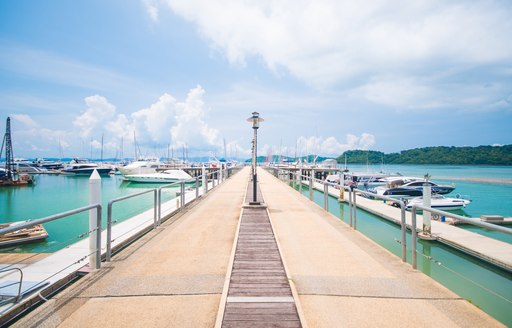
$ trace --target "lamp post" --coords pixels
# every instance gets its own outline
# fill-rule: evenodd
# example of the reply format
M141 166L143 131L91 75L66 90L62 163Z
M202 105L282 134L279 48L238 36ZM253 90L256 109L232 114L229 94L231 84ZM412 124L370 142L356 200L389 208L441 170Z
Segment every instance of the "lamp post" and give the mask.
M257 201L257 174L256 170L257 168L256 164L257 158L257 131L260 122L264 121L264 119L260 118L258 112L253 112L251 117L246 120L253 123L253 127L254 135L252 143L253 153L252 164L253 186L253 200L248 204L253 205L257 205L261 204Z

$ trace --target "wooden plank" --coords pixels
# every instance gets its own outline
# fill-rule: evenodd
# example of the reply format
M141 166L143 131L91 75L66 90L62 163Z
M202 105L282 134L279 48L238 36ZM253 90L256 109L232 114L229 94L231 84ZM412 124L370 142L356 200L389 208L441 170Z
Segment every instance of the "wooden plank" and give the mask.
M234 299L238 297L239 301L226 303L222 327L277 327L290 328L301 327L295 303L291 302L277 302L278 299L288 298L293 301L291 290L274 234L266 210L259 208L244 208L240 225L228 292L228 296ZM252 199L252 184L248 184L248 199ZM260 193L258 199L262 199Z

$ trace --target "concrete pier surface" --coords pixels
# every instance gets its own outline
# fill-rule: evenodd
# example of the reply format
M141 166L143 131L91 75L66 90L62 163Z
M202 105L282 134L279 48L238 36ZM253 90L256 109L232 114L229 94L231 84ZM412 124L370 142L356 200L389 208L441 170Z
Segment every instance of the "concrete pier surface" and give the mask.
M112 262L83 278L16 323L16 327L214 327L223 314L221 304L225 303L229 266L233 261L238 225L250 171L246 168L228 180L178 217L166 221L161 228L151 232L115 256ZM485 313L420 272L414 270L398 258L319 207L266 172L258 170L261 193L267 206L270 220L303 327L463 327L498 327L503 326Z
M13 325L19 327L157 327L213 327L215 322L232 250L249 175L248 170L235 175L206 196L194 206L185 209L184 213L163 223L161 227L151 232L112 258L112 262L103 264L101 269L86 276Z

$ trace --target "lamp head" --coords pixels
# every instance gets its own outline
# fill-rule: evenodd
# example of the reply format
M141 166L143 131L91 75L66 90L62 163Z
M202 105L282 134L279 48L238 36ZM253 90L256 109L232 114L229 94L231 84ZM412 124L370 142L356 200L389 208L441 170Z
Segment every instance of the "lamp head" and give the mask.
M257 112L253 112L251 117L247 119L248 122L252 122L253 124L253 128L255 129L259 128L259 122L265 121L264 120L264 119L259 117L259 113Z

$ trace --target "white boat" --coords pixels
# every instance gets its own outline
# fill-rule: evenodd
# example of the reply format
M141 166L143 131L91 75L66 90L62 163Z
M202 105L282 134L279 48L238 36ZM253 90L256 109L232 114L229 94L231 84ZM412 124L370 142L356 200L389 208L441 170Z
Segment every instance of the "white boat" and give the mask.
M156 173L158 168L162 167L163 164L157 159L148 159L138 160L131 163L125 166L119 166L118 169L122 175L130 175L143 174Z
M194 179L189 174L182 170L178 169L176 170L166 170L161 172L153 173L142 174L124 175L124 180L133 182L154 183L169 183L188 180Z
M431 195L431 203L430 207L435 209L447 211L454 210L458 210L466 207L466 206L472 202L468 199L463 198L459 195L455 198L450 198L439 195ZM413 205L423 205L423 197L417 197L409 200L406 205L406 210L411 210Z
M65 165L61 172L64 174L77 175L91 175L95 169L100 175L108 175L112 168L111 166L99 165L95 163L88 162L87 160L74 158L70 163Z

